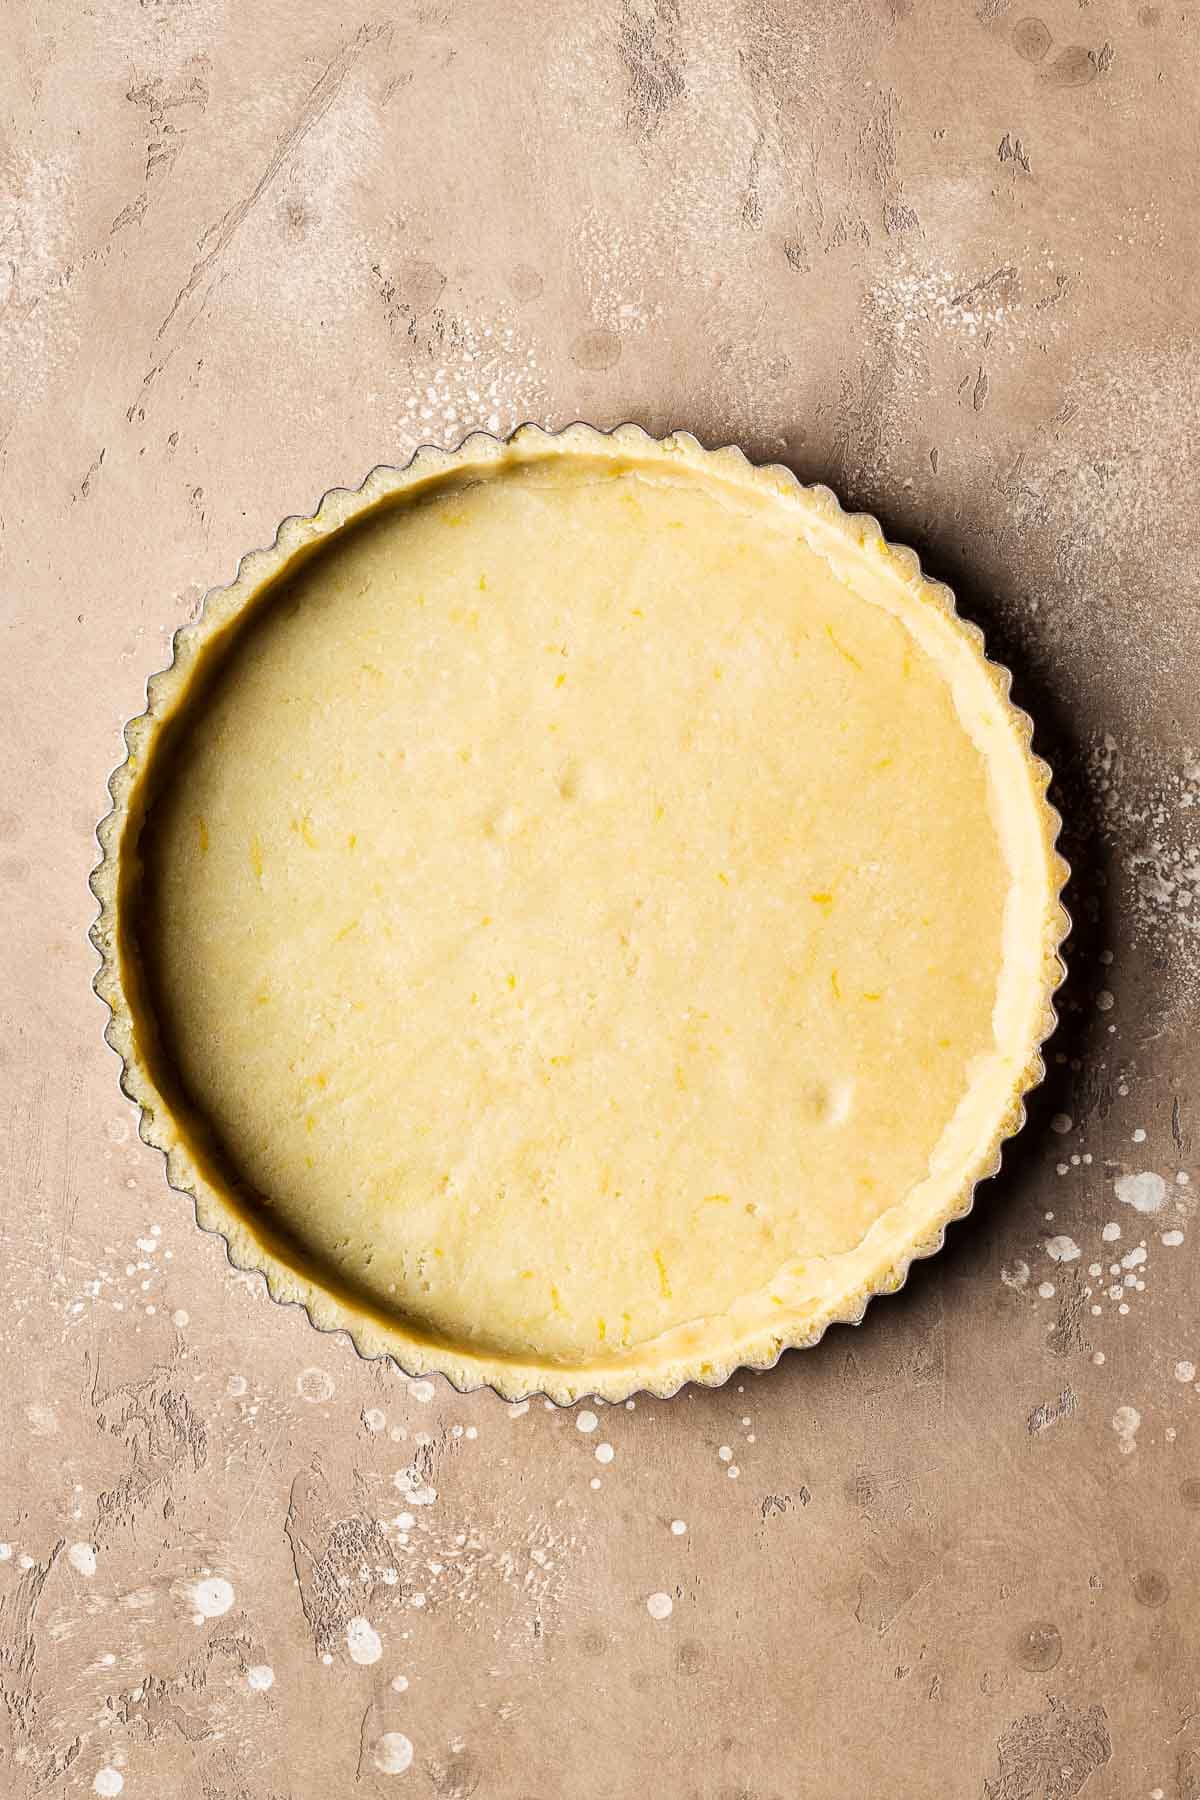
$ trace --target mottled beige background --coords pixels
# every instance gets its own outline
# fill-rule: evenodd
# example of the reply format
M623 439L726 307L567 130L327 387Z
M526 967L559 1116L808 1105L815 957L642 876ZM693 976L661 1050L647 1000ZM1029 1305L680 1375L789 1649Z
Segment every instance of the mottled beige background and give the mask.
M857 1795L1199 1800L1200 1774L1197 1114L1200 1010L1200 651L1196 7L1117 0L530 0L530 4L205 0L7 0L0 57L0 529L3 1211L0 1217L0 1794L261 1800L402 1794L479 1800L812 1800ZM828 481L921 550L1010 662L1059 774L1079 931L1051 1080L1000 1180L901 1296L767 1375L587 1419L406 1381L270 1303L196 1227L136 1135L90 989L93 833L126 719L202 591L328 487L475 426L582 417L687 426Z

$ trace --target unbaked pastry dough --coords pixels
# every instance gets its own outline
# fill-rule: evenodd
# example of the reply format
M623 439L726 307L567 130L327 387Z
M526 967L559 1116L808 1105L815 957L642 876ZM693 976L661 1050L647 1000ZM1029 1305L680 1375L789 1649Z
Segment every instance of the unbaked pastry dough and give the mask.
M861 1312L969 1203L1039 1070L1064 924L1045 775L1002 677L942 590L824 492L686 439L574 429L555 438L529 428L504 447L487 438L335 496L208 604L135 728L98 886L114 1037L155 1141L243 1264L266 1267L276 1290L408 1367L566 1399L720 1379Z

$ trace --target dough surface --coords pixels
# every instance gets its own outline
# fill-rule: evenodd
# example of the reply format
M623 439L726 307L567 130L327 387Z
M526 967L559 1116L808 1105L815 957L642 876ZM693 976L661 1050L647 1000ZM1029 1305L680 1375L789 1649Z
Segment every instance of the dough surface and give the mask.
M131 919L163 1076L246 1216L269 1219L307 1275L374 1319L443 1352L596 1374L714 1347L721 1358L848 1290L972 1179L1013 1104L1045 1004L1046 921L1053 898L1044 821L1006 701L958 622L782 500L683 461L574 455L449 475L378 506L281 574L180 694L140 830L141 881Z

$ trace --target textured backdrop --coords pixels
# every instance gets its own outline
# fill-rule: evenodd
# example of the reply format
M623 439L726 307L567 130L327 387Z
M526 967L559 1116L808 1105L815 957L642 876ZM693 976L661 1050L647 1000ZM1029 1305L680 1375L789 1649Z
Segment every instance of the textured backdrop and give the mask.
M833 1800L857 1795L1199 1800L1200 1776L1197 1112L1200 1059L1199 345L1195 9L1120 0L529 0L529 4L207 0L7 0L0 78L0 875L4 1132L0 1144L0 1793L294 1800L411 1793L446 1800L605 1800L649 1790L670 1800ZM687 427L828 482L922 552L1009 663L1057 774L1078 930L1049 1084L974 1217L861 1327L720 1390L573 1414L468 1397L367 1364L234 1272L140 1145L90 989L93 834L126 719L203 591L325 489L472 427L575 419Z

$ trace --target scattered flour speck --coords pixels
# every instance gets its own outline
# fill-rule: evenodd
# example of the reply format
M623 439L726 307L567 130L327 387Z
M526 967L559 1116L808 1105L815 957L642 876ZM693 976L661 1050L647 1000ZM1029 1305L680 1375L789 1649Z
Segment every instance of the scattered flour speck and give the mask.
M1078 1244L1069 1236L1060 1234L1046 1240L1045 1248L1047 1253L1054 1262L1064 1263L1078 1259L1081 1253Z
M227 1579L220 1577L209 1577L198 1580L188 1588L188 1597L196 1614L202 1620L222 1616L230 1610L234 1602L234 1589Z
M409 1769L413 1760L413 1745L407 1736L400 1732L390 1731L382 1734L376 1742L373 1759L377 1770L385 1774L401 1774Z

